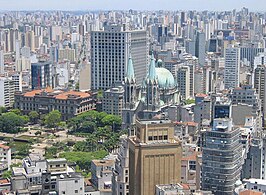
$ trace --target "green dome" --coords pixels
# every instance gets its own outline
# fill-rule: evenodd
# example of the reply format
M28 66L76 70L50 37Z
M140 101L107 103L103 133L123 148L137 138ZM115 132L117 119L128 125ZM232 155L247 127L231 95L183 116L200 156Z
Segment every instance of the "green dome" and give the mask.
M159 87L162 88L172 88L176 86L175 84L175 80L171 72L165 68L159 67L160 68L155 68L156 74L158 81Z

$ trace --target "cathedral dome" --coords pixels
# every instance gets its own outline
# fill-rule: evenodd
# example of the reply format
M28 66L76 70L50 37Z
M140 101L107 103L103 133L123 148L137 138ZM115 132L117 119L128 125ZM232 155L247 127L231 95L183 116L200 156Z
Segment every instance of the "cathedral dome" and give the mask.
M155 68L157 78L158 82L160 88L172 88L176 86L175 84L175 80L171 72L165 68L161 67L157 67L159 68Z

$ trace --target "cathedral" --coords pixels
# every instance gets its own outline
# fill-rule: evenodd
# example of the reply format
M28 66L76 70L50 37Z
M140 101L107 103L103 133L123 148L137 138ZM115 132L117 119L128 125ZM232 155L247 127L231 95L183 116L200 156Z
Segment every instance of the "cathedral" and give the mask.
M152 52L150 63L148 69L147 75L143 81L142 86L137 86L134 71L133 60L130 56L124 82L124 106L122 112L124 126L127 127L132 124L134 124L136 119L151 119L155 116L162 113L167 111L168 107L172 105L176 105L180 103L180 94L178 90L178 86L176 81L174 77L170 71L163 67L163 64L159 59L157 63Z

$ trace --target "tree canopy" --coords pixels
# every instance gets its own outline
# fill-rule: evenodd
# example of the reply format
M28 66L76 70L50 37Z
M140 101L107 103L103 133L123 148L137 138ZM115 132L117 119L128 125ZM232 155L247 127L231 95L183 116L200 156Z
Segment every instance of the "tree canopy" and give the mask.
M38 118L39 120L39 116L38 112L34 111L31 111L28 115L31 122L36 123L37 123Z
M9 112L5 113L4 112L1 116L0 114L0 130L1 132L10 133L19 133L17 132L21 131L21 126L22 126L29 122L29 118L26 116L21 116L17 114L14 112Z
M55 111L52 111L46 115L45 114L44 120L44 124L48 127L53 128L57 128L59 124L61 121L61 113L57 110L53 110Z

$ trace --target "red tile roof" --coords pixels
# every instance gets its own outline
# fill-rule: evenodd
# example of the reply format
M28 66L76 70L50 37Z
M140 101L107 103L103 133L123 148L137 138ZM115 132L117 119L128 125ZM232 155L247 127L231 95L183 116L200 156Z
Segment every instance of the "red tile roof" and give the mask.
M0 148L2 148L6 150L10 148L10 147L3 144L0 144Z
M261 192L250 190L246 190L242 191L238 194L241 195L263 195L263 193Z

